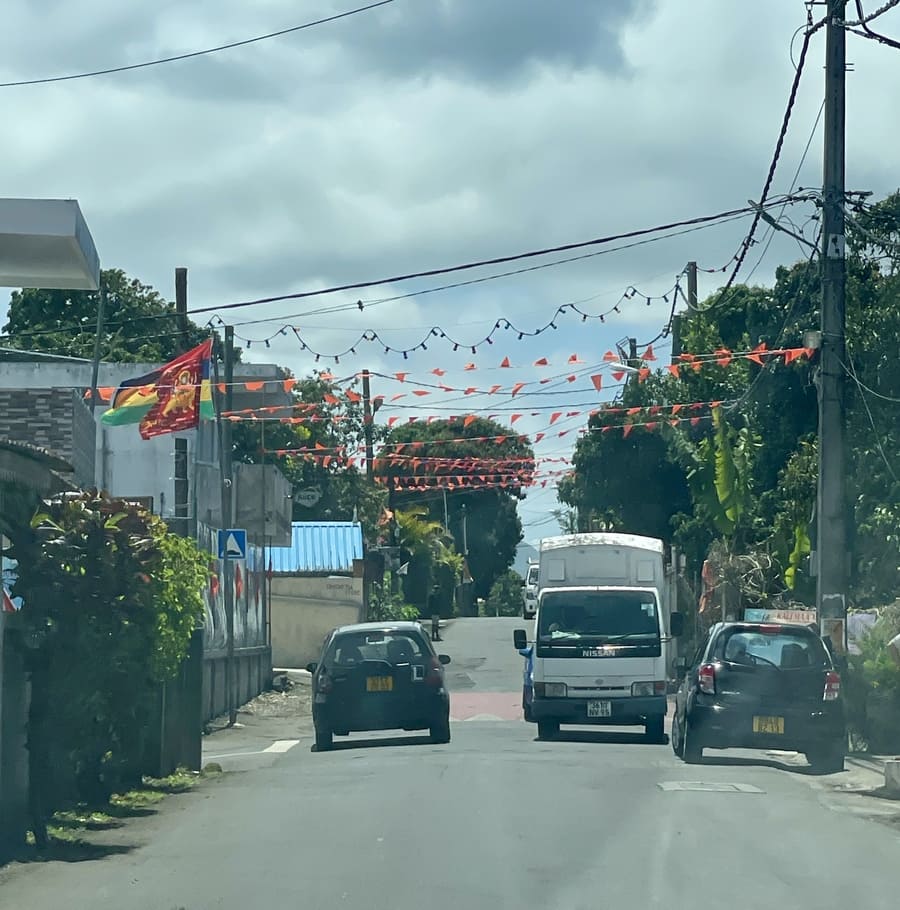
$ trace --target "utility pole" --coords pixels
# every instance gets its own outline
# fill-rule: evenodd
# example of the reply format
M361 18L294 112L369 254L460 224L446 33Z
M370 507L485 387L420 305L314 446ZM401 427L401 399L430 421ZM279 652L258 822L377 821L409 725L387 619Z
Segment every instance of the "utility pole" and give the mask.
M363 369L362 374L362 389L364 420L363 428L365 445L365 453L366 475L368 481L372 483L374 476L373 434L373 414L370 390L370 374L368 369Z
M235 695L235 648L234 635L235 617L233 560L226 558L223 561L223 576L227 639L226 676L227 703L229 716L229 724L233 726L237 718L237 709ZM233 521L233 472L231 418L227 416L221 423L222 493L222 521L225 529L231 528ZM233 408L234 334L234 327L225 325L225 340L223 356L224 364L224 411L229 415Z
M823 634L831 634L836 647L844 651L845 639L846 597L849 585L849 562L847 548L845 388L845 302L846 280L844 210L845 198L845 118L846 34L843 25L846 0L828 0L826 42L823 193L821 343L818 382L819 418L819 465L817 496L816 604Z
M696 261L689 261L684 269L687 279L687 301L690 312L696 311L698 304L697 265ZM671 363L675 364L682 353L682 326L683 314L672 314L672 344Z
M92 380L90 406L92 417L94 412L99 392L98 393L99 366L102 352L101 343L104 324L105 306L106 295L104 287L104 280L101 272L98 290L98 306L95 339L92 366Z
M189 536L188 446L187 438L175 438L174 443L174 491L176 526L176 533L184 537ZM176 322L180 338L180 353L184 353L188 348L187 287L187 268L180 267L175 269L175 288Z

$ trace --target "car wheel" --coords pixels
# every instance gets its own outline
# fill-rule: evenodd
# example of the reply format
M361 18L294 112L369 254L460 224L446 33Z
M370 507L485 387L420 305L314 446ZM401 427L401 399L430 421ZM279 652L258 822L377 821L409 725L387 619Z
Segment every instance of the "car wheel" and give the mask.
M665 743L664 722L664 717L661 716L649 718L645 724L645 733L648 739L655 743Z
M680 721L676 710L674 715L672 724L671 743L674 753L678 758L683 758L684 752L684 744Z
M331 728L322 723L315 725L315 744L317 752L323 752L331 750L333 743L333 734Z
M439 744L445 744L450 742L451 738L451 734L449 716L446 716L430 727L430 736L432 743Z
M538 738L541 740L550 740L559 734L559 723L555 721L538 721Z
M838 773L844 770L845 749L843 742L827 744L806 753L807 759L815 772L825 774Z
M686 763L697 764L702 761L703 749L703 743L696 731L685 716L684 726L681 731L682 743L682 758Z

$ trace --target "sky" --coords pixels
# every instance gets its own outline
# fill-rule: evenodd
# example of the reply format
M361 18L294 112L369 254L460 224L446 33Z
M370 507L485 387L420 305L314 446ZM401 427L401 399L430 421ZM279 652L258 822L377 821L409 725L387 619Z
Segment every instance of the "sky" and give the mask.
M759 198L785 108L805 5L796 0L399 0L288 35L205 56L126 72L48 84L0 88L3 107L0 196L78 198L105 268L119 267L172 298L174 268L189 269L189 307L202 325L223 305L395 276L603 237L740 208ZM641 350L662 332L672 310L672 291L688 260L718 271L731 262L750 224L746 218L626 248L616 243L516 263L347 292L218 311L235 326L247 360L279 363L300 376L321 368L348 380L364 368L374 371L373 393L387 396L379 421L470 414L492 415L516 432L544 434L535 451L542 460L568 457L591 408L614 399L618 389L602 356L624 338L635 337ZM0 82L36 79L125 65L200 50L305 23L364 5L365 0L131 1L6 0L0 43ZM895 164L900 125L890 110L900 88L900 56L889 48L848 35L847 185L882 198L900 186ZM821 186L821 125L814 131L823 95L824 30L813 38L772 191ZM556 531L554 472L566 464L541 461L545 487L533 488L519 507L527 541ZM778 232L771 243L754 246L738 279L766 285L778 266L803 256L795 241ZM701 299L723 284L723 272L700 271ZM900 7L879 19L881 31L900 36ZM815 212L809 202L786 213L799 226ZM375 331L383 343L364 341L336 363L362 333ZM669 354L668 337L653 344L660 366ZM575 301L588 320L569 310L554 319L558 307ZM404 356L384 348L410 348L425 340L427 347ZM546 267L506 277L490 277L534 264ZM433 291L451 282L487 279L460 287ZM590 252L598 254L565 264L554 261ZM556 328L518 338L553 321ZM603 375L599 393L590 377Z

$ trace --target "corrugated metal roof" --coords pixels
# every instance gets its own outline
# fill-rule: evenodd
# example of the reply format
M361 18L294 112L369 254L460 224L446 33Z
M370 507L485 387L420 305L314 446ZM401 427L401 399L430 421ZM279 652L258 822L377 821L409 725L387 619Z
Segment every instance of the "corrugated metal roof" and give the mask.
M290 547L274 547L270 549L272 569L274 573L348 573L352 571L354 559L361 559L363 555L363 540L361 524L352 522L292 522L292 543Z

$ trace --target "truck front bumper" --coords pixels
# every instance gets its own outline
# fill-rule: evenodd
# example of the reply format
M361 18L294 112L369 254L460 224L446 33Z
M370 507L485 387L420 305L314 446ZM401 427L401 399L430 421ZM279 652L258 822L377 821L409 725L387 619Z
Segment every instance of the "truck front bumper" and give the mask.
M624 726L629 725L643 725L651 718L665 717L667 710L667 699L665 695L657 696L627 697L604 699L570 698L542 698L534 697L532 704L532 716L535 721L553 721L563 724ZM588 717L588 703L608 702L610 709L610 716Z

